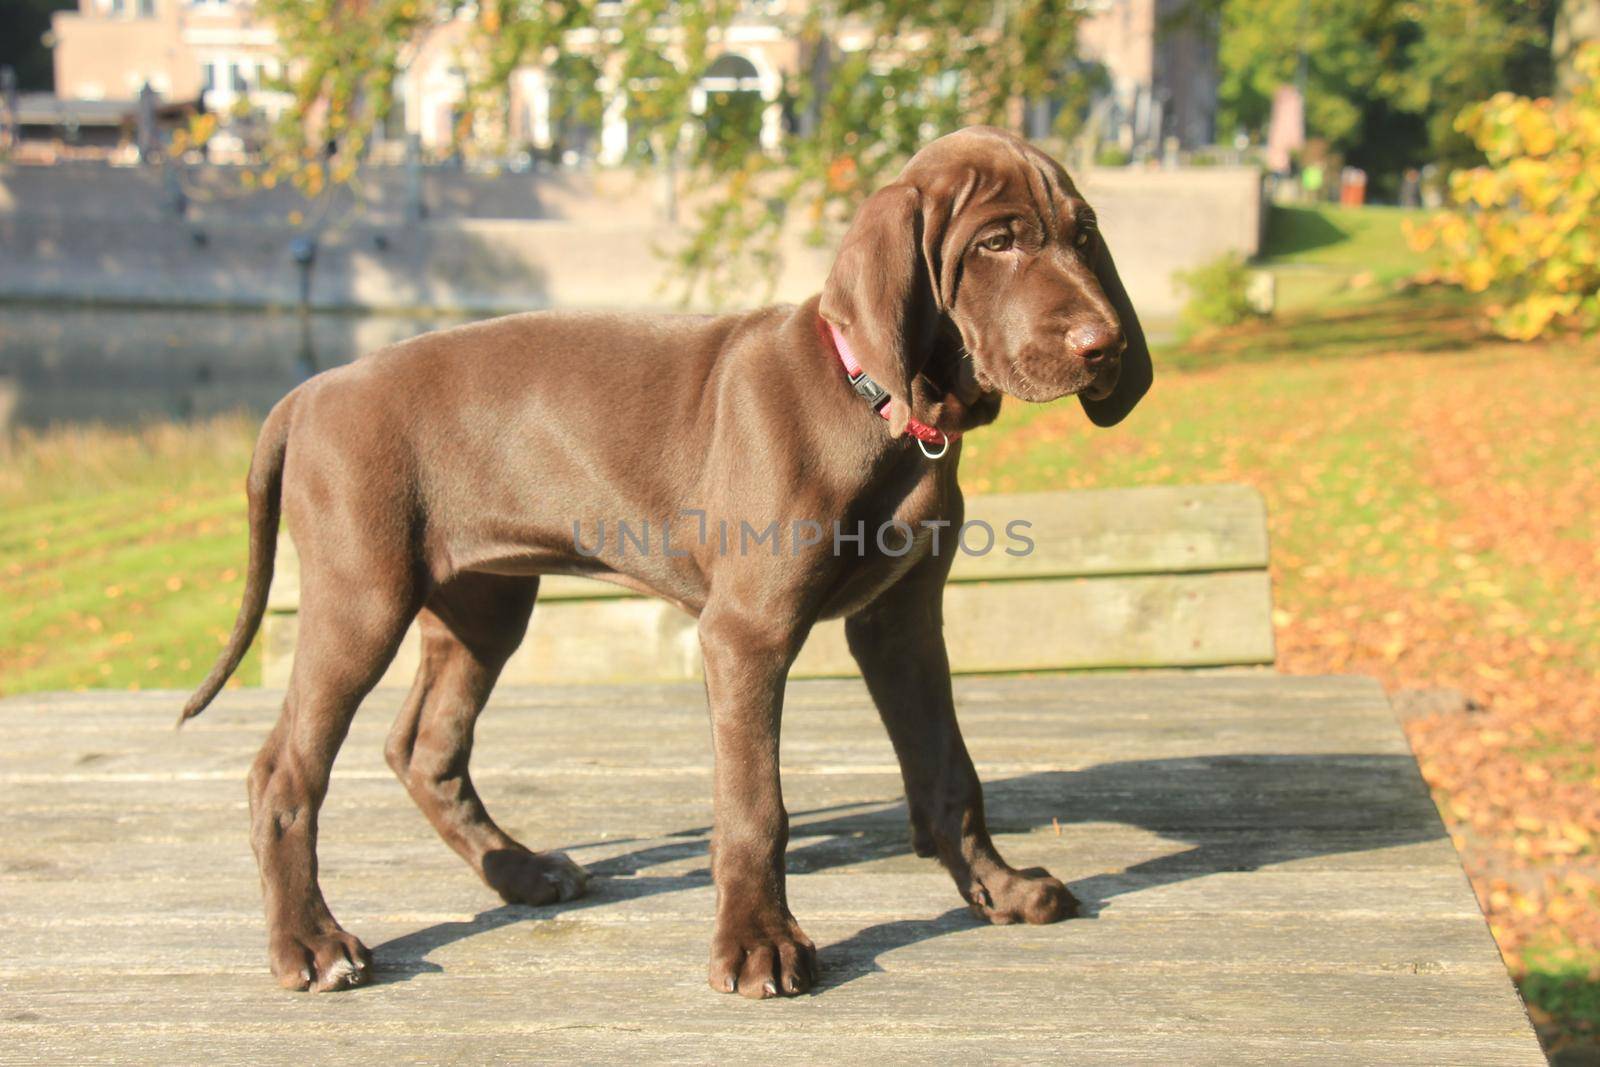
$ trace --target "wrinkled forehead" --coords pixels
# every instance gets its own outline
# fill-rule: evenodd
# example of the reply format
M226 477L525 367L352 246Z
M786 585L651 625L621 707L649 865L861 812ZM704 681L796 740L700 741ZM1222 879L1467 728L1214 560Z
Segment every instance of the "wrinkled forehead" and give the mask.
M901 180L912 183L937 202L942 202L952 219L971 213L986 215L1007 211L1036 213L1047 228L1064 212L1069 215L1082 200L1066 172L1055 160L1023 140L1003 131L980 128L966 130L938 139L919 151L902 171Z

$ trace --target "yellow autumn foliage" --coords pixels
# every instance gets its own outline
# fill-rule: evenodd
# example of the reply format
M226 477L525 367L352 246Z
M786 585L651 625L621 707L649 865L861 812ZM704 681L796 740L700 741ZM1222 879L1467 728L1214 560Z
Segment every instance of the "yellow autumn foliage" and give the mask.
M1440 278L1474 292L1492 291L1505 298L1492 319L1496 331L1509 338L1527 341L1559 330L1600 331L1600 43L1590 43L1575 60L1582 77L1569 99L1558 101L1500 93L1463 111L1455 125L1483 151L1488 164L1452 173L1449 188L1455 207L1407 230L1412 246L1419 251L1436 250L1442 259Z

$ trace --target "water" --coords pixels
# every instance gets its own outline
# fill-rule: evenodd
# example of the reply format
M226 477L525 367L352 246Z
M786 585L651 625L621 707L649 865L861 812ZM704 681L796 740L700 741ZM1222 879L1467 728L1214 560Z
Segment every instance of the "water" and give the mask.
M409 336L466 320L378 315L321 314L301 316L292 311L193 310L0 303L0 432L89 423L131 425L155 419L191 419L240 410L261 414L308 376Z
M185 420L241 410L260 415L311 374L420 333L469 320L471 316L431 317L324 313L302 316L293 311L195 310L0 303L0 435L15 429L93 423L128 426L155 419ZM1152 341L1164 334L1156 328Z

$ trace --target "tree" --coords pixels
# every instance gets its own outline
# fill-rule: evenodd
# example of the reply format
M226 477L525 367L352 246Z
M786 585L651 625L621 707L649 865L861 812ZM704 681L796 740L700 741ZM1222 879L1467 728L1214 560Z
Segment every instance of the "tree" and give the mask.
M1463 107L1500 89L1542 94L1549 86L1548 32L1553 0L1294 0L1210 0L1221 12L1219 128L1261 129L1269 119L1273 91L1298 80L1301 55L1305 56L1307 134L1327 140L1353 163L1379 175L1395 175L1404 168L1430 162L1465 164L1478 159L1470 141L1453 128L1453 120Z
M1582 79L1576 65L1577 52L1585 42L1600 40L1600 0L1557 0L1557 9L1552 37L1552 55L1556 68L1557 90L1564 94L1572 92Z
M845 0L800 8L785 24L811 60L774 103L797 120L776 149L761 146L756 124L735 112L748 101L692 112L691 92L719 53L719 40L742 6L735 0L631 0L622 6L589 0L367 0L262 0L261 10L276 23L289 63L283 85L294 99L278 127L269 179L288 177L309 193L352 176L372 133L392 106L393 88L418 36L468 11L475 23L468 113L462 119L463 151L474 150L464 135L502 112L510 73L527 64L555 69L581 56L623 100L635 149L726 193L700 204L686 241L676 252L686 298L697 293L715 300L755 270L771 278L776 268L776 235L788 224L816 233L847 216L859 201L931 137L977 121L1020 128L1025 101L1071 98L1083 76L1074 62L1080 5L1074 0L1011 0L989 5L957 0ZM836 50L829 29L850 25L856 50ZM326 158L330 139L338 144L337 158Z
M1571 90L1561 101L1502 92L1463 111L1456 125L1485 154L1485 166L1457 171L1451 178L1451 192L1460 209L1446 212L1408 234L1417 249L1438 248L1444 259L1442 278L1473 292L1493 292L1497 302L1490 308L1494 329L1512 339L1527 340L1561 329L1600 331L1600 128L1600 42L1591 42L1574 51Z

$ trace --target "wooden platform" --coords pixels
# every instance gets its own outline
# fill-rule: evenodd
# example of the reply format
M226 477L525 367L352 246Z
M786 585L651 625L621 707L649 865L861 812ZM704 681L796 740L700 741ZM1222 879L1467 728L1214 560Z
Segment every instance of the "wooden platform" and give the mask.
M706 870L710 748L699 686L512 690L499 695L480 728L477 780L502 822L533 846L565 848L598 876L589 898L545 910L503 906L440 844L381 763L381 742L397 693L372 697L345 746L323 821L323 882L335 913L377 952L380 985L323 996L279 992L266 973L256 874L246 839L245 768L277 712L275 693L235 691L180 734L173 731L177 695L96 693L14 698L0 704L0 1061L69 1063L752 1062L986 1062L1542 1064L1541 1052L1381 691L1369 680L1244 673L960 681L963 720L1002 850L1018 865L1048 865L1092 905L1093 916L1045 928L988 928L969 918L940 869L909 854L894 758L858 682L796 682L788 695L784 752L793 908L820 948L825 982L815 996L760 1004L710 992L704 976L713 900Z

